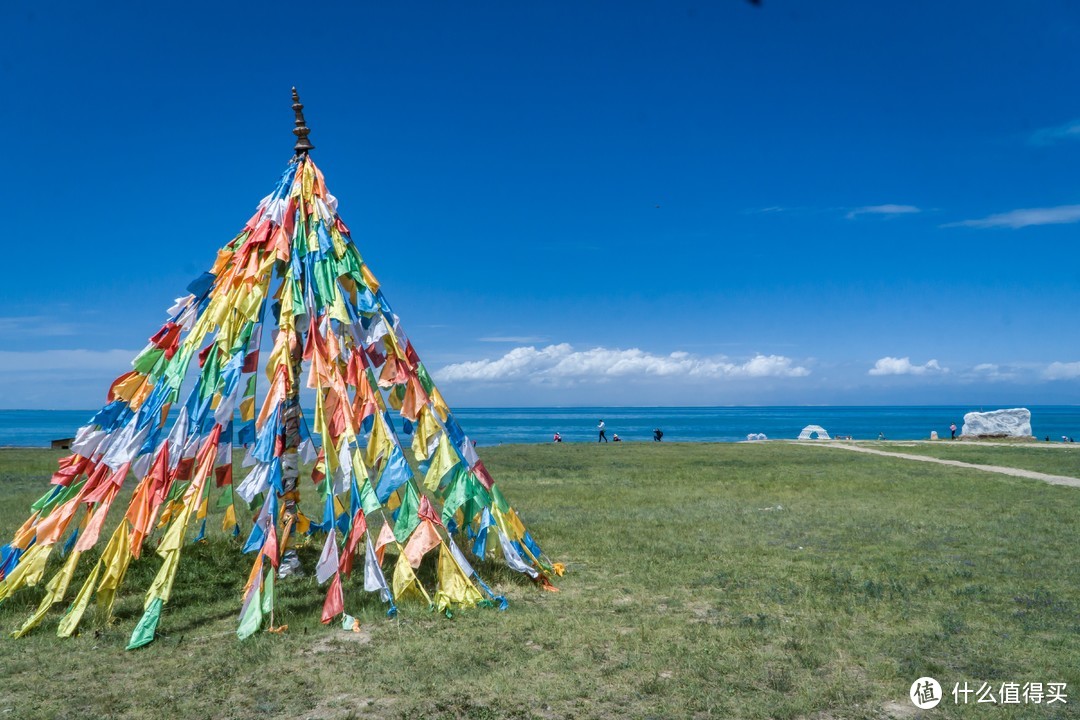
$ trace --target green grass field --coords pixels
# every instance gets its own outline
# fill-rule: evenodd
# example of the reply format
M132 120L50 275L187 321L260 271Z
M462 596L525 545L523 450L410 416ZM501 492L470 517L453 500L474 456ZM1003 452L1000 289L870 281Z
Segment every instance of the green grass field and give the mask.
M290 625L283 636L261 633L240 644L233 633L250 558L218 531L205 543L188 546L155 643L135 653L124 650L159 559L149 552L130 569L113 626L96 629L88 612L80 637L62 641L54 635L61 608L27 639L0 638L0 718L804 718L808 719L914 717L907 689L921 675L935 676L945 688L946 701L923 717L1077 718L1080 705L1080 490L974 471L784 443L740 444L625 443L498 447L482 451L485 461L548 554L569 567L557 593L543 593L505 569L481 568L511 603L508 612L474 609L447 619L413 603L390 621L357 576L346 584L346 610L362 620L358 635L318 624L323 594L310 576L280 584L276 622ZM44 488L57 452L0 450L0 530L5 542ZM951 687L968 683L1068 682L1068 705L957 706ZM29 616L43 592L35 587L0 605L0 629L9 632ZM1009 465L1008 455L1027 448L994 448L993 463ZM317 542L302 552L310 570L318 553Z
M867 442L858 444L868 447L885 451L924 455L937 458L977 464L1005 466L1056 475L1080 478L1080 445L1056 443L1027 443L1004 446L975 442L955 442L943 440L935 442L906 443L902 442Z

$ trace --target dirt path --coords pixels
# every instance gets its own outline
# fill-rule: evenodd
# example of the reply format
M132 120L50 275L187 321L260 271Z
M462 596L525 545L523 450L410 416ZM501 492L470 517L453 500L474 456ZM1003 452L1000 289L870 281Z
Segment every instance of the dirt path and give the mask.
M1071 477L1054 475L1022 469L1001 466L977 464L898 452L891 452L858 446L845 443L825 442L801 443L810 444L821 447L847 450L851 451L924 462L928 462L1013 476L1038 480L1051 484L1068 486L1080 488L1080 479Z

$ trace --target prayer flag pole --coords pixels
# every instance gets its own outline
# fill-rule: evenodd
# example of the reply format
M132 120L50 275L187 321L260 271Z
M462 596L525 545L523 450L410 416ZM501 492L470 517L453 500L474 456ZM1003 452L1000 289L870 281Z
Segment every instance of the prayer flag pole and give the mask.
M301 410L299 388L302 369L302 348L299 342L294 342L290 350L290 363L291 379L283 405L284 450L282 456L282 492L280 497L283 514L282 554L278 572L280 579L300 571L300 563L296 552L292 547L291 539L296 530L299 497L298 482L300 463L299 455ZM303 114L304 105L300 102L297 90L292 87L292 108L295 113L295 127L292 132L298 137L294 148L296 162L307 156L308 152L314 148L308 137L310 132Z

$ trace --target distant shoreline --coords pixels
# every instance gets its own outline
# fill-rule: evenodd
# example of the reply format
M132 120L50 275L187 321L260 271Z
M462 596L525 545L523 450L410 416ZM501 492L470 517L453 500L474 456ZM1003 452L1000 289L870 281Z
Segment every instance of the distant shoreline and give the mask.
M471 440L482 446L549 443L557 431L566 443L595 442L599 439L596 430L599 420L605 420L609 440L615 432L626 442L652 442L654 428L663 430L663 442L742 442L750 435L763 434L767 440L795 440L808 425L822 426L832 438L849 436L858 441L876 440L882 433L886 440L918 441L928 439L933 431L947 440L951 423L961 427L964 414L973 410L971 406L879 405L871 406L808 406L574 407L452 408L453 414ZM0 410L0 447L48 447L52 440L72 437L97 411L65 410ZM1080 405L1029 406L1033 435L1041 443L1047 436L1056 442L1063 436L1080 438ZM407 443L409 436L403 420L392 412L389 418L400 438ZM305 410L310 428L312 412Z

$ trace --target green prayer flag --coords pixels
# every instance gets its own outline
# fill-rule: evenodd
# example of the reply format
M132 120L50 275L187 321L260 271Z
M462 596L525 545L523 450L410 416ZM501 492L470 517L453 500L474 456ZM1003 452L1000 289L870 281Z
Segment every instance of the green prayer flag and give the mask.
M261 626L263 619L262 602L261 597L257 596L251 600L236 632L239 639L243 640L258 631ZM254 591L259 594L259 589Z
M499 510L504 513L508 512L510 508L509 504L495 485L493 484L491 488L491 496Z
M245 229L236 235L226 246L228 248L234 251L244 244L251 235L252 231Z
M430 376L423 363L417 363L416 372L418 378L424 390L429 394L431 394L435 386L433 380Z
M154 598L146 609L142 617L133 632L126 650L133 650L147 645L155 639L156 631L164 601L160 598Z
M350 269L350 278L361 288L369 289L362 271L363 261L359 252L354 244L350 243L346 245L346 258L342 258L348 265Z
M231 484L225 486L223 491L218 500L215 507L218 509L224 509L233 504L233 486Z
M370 516L377 512L381 509L381 505L375 492L371 486L370 481L365 479L360 488L361 505L365 516Z
M190 481L183 481L181 482L174 482L172 487L166 498L166 502L172 502L182 497L190 484Z
M150 374L164 354L164 350L150 343L132 362L132 366L135 371L144 374Z
M51 489L31 506L32 510L40 511L42 517L47 516L52 509L58 505L63 503L76 496L85 484L86 478L72 485L64 488L53 497L49 497L57 490Z
M229 351L230 356L244 350L246 355L246 350L253 330L255 326L254 322L248 320L242 325L241 329Z
M452 481L448 484L441 516L444 525L448 525L450 521L461 506L465 504L468 498L468 476L465 471L459 470L453 473Z
M178 395L180 387L186 375L189 363L196 349L196 346L185 342L181 344L179 351L173 357L164 375L167 385L174 390L173 395Z
M471 501L480 508L491 506L492 497L474 474L470 472L467 477L468 495Z
M314 284L316 290L315 294L316 306L320 309L328 304L327 301L332 298L334 289L336 282L336 275L333 267L329 259L323 258L315 262L313 269Z
M210 351L201 373L199 389L199 399L203 400L213 395L216 391L221 377L220 354L216 345Z
M274 589L275 575L272 567L267 575L263 588L263 593L261 603L261 610L264 615L269 615L273 611L275 599L275 587Z
M399 542L404 542L420 522L417 512L419 508L420 499L412 483L408 482L405 486L402 503L398 510L397 519L394 528L394 534Z

